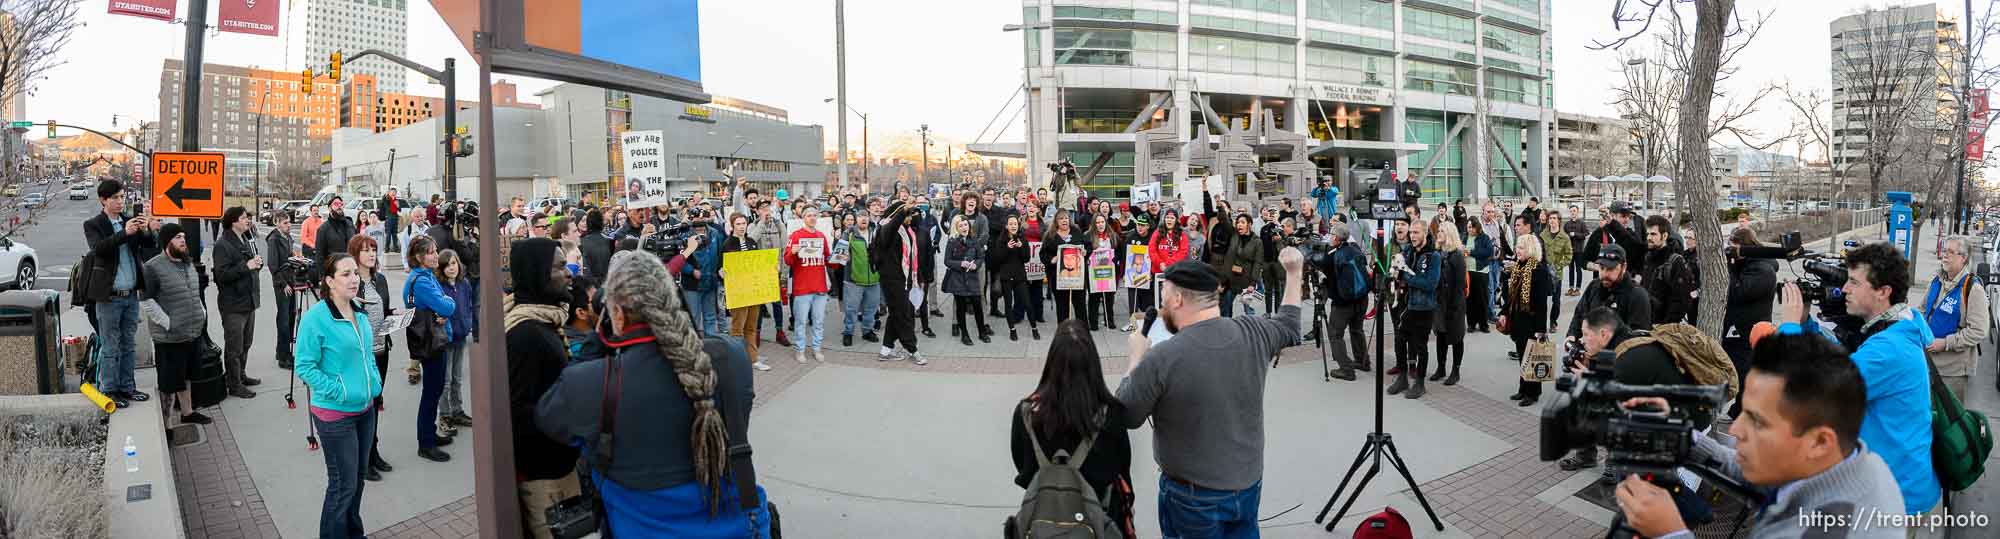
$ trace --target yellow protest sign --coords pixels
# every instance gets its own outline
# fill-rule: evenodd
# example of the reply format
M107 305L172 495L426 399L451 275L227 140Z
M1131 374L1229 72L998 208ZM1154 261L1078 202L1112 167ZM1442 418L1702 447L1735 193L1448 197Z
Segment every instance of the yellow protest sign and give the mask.
M778 248L724 253L722 263L722 275L725 292L725 304L728 309L772 303L780 300L780 279L778 267Z

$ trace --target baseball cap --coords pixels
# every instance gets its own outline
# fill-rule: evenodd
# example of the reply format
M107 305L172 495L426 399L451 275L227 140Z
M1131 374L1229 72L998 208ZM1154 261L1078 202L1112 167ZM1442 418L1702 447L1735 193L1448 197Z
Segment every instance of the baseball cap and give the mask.
M1601 267L1621 266L1626 260L1626 255L1625 251L1621 246L1614 244L1607 244L1600 248L1596 262Z
M1191 260L1183 260L1168 267L1166 271L1162 273L1161 279L1172 283L1180 288L1194 291L1207 292L1213 292L1219 289L1221 282L1220 278L1211 267L1206 264Z
M1635 212L1630 205L1623 201L1614 201L1608 206L1608 211L1615 214L1631 214Z

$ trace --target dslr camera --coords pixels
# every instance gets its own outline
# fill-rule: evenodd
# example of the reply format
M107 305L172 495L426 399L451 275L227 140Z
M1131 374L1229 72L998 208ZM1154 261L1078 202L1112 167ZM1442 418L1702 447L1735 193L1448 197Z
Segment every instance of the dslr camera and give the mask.
M1606 470L1615 477L1637 474L1666 487L1678 483L1674 468L1699 469L1690 463L1696 426L1690 418L1697 413L1713 414L1726 398L1728 385L1625 385L1613 381L1609 370L1595 369L1581 376L1566 374L1557 379L1554 398L1541 410L1540 455L1541 461L1556 461L1572 449L1601 446L1607 450ZM1622 407L1621 402L1638 397L1659 397L1668 401L1670 410L1633 410Z

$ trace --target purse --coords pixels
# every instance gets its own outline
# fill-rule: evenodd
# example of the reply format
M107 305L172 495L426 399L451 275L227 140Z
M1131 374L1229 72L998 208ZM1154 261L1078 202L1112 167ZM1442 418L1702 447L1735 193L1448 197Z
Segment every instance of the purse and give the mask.
M1554 345L1543 336L1529 342L1521 362L1521 380L1529 382L1546 382L1554 380L1559 375L1555 354Z
M446 351L449 341L449 336L440 318L435 312L422 308L415 308L410 324L405 331L411 359L420 361L437 357Z

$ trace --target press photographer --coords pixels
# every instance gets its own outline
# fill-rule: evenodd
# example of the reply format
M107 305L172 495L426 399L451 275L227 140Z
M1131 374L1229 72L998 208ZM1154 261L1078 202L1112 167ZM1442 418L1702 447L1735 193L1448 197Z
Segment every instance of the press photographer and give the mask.
M1932 330L1906 303L1912 276L1902 253L1888 243L1874 243L1848 252L1843 265L1849 276L1840 290L1845 312L1864 321L1857 335L1844 340L1862 380L1866 383L1866 420L1859 424L1859 436L1888 466L1899 485L1906 514L1926 513L1939 503L1941 489L1933 468L1931 396L1925 347L1932 343ZM1779 335L1821 334L1820 323L1810 317L1798 282L1785 284L1780 301Z
M1333 227L1327 244L1315 244L1307 257L1307 266L1317 275L1322 298L1315 303L1313 335L1325 337L1321 346L1330 353L1333 367L1330 377L1347 381L1356 380L1355 370L1369 370L1369 358L1366 348L1368 342L1364 334L1364 315L1368 307L1368 295L1372 287L1367 257L1360 246L1350 238L1351 232L1348 227Z
M1888 539L1905 537L1899 522L1859 521L1870 514L1895 515L1903 504L1887 464L1861 436L1870 388L1857 366L1839 346L1815 337L1796 335L1769 336L1755 348L1742 396L1744 420L1731 423L1730 434L1738 440L1734 450L1706 436L1693 435L1687 461L1707 464L1725 482L1748 482L1767 503L1757 514L1750 538L1800 537L1809 533L1827 536ZM1616 499L1623 519L1637 534L1658 539L1690 539L1694 537L1668 492L1633 473L1618 484ZM1629 410L1649 409L1668 414L1674 412L1663 398L1634 398L1621 403Z
M1761 248L1753 230L1747 227L1738 227L1731 234L1730 243L1735 249L1728 249L1729 286L1721 344L1738 373L1739 388L1749 368L1751 330L1756 324L1769 319L1776 290L1777 261L1743 256L1743 248ZM1741 402L1732 403L1729 416L1736 417L1740 411Z

